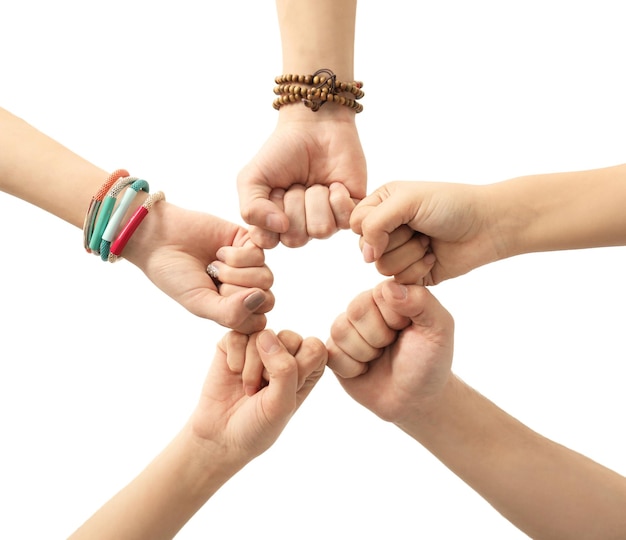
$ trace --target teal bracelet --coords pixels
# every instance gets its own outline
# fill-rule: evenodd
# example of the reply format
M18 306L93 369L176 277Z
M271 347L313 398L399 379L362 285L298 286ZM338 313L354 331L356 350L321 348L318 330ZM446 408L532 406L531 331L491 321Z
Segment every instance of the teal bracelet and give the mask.
M92 252L89 246L93 231L94 223L104 197L118 179L122 177L127 177L131 175L124 169L117 169L110 175L98 191L92 198L86 214L83 226L83 244L85 249L88 253Z
M89 245L90 250L95 253L99 253L100 244L102 239L102 235L107 225L113 211L117 197L122 189L139 179L132 177L125 177L118 180L109 191L104 199L97 217Z
M149 185L147 181L139 179L133 182L125 192L110 218L102 235L99 251L102 261L108 261L111 244L119 228L120 224L130 205L140 190L149 193Z

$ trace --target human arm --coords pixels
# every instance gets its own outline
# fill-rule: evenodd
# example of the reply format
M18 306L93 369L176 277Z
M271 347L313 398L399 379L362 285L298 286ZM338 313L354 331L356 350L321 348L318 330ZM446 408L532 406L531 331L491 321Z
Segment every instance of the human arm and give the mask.
M626 164L591 170L526 176L486 185L425 182L391 182L379 188L359 203L351 217L351 230L362 236L361 245L365 261L375 262L383 275L395 275L414 265L413 272L407 272L402 281L408 283L436 284L491 262L526 253L622 245L626 245L626 217L620 204L626 196ZM389 234L405 224L429 238L429 247L425 257L421 251L404 247L400 256L397 246L389 250Z
M70 540L93 539L157 540L173 538L184 524L200 509L217 490L248 463L271 446L322 375L326 359L326 351L322 343L313 338L303 339L293 332L285 331L275 335L270 329L251 336L230 332L219 343L196 408L183 429L163 451L129 484L104 505L71 536ZM254 344L254 351L260 356L267 371L268 384L253 396L244 395L240 375L229 369L230 357L245 355L249 342Z
M265 264L262 250L252 244L245 228L212 215L184 210L164 201L154 205L125 248L122 256L143 271L159 288L194 314L213 320L225 326L247 332L258 331L266 325L265 313L273 307L274 298L270 290L274 276ZM0 108L0 190L41 208L81 229L90 201L107 179L109 174L6 110ZM206 266L213 261L219 266L222 286L218 287L206 273ZM136 198L138 207L146 193L139 193ZM128 216L136 209L131 206Z
M311 238L325 238L349 226L349 216L356 202L366 195L366 164L355 122L355 112L350 108L329 102L314 113L300 102L279 107L277 127L252 160L240 171L237 181L241 215L250 228L252 239L259 247L272 248L280 242L291 247L303 246ZM312 74L322 68L333 70L338 81L353 81L356 0L277 0L276 5L282 48L282 69L285 74Z
M421 444L517 527L535 539L573 538L600 539L620 539L626 530L626 478L575 452L536 433L502 410L452 373L453 319L427 289L417 285L404 286L388 281L358 296L334 323L329 342L329 367L337 372L340 383L353 398L383 419L393 423Z

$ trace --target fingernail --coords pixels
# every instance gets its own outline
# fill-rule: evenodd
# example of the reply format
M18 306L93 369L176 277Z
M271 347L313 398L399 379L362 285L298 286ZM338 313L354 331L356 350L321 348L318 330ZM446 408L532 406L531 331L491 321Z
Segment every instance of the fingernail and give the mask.
M219 278L218 277L218 271L217 267L212 264L209 264L206 269L207 274L212 278L215 279Z
M270 231L277 232L282 232L282 226L281 221L278 215L271 213L266 216L266 226Z
M374 250L372 246L365 242L364 242L362 250L363 255L365 262L370 263L374 261L375 261L375 255Z
M217 250L216 255L216 259L217 259L223 262L223 252L222 248L221 248Z
M256 291L247 297L246 297L243 303L246 308L250 311L253 311L260 307L265 300L265 294L261 291Z
M257 339L260 346L266 353L273 353L278 351L280 347L276 335L270 330L264 330L259 334Z
M401 300L406 299L408 294L407 287L394 281L389 281L388 286L389 290L393 298Z

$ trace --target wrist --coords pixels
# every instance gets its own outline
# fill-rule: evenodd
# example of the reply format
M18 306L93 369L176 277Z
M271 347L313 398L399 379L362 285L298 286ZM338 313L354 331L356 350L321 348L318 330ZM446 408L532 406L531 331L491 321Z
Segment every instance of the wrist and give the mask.
M171 216L174 206L165 200L151 207L150 213L136 230L129 240L123 251L123 258L139 268L145 271L146 264L149 257L157 248L165 237L165 231L168 221L174 219ZM138 195L137 199L137 203L127 214L124 218L124 223L128 220L136 209L139 206L144 202L148 195L144 193Z
M455 408L455 405L458 401L458 397L464 385L451 371L444 384L439 392L421 400L418 404L411 404L409 412L404 418L394 421L395 425L419 441L422 433L432 430L436 430L446 423L447 419Z
M185 490L201 502L208 500L216 491L247 464L249 460L241 459L224 446L215 441L208 440L202 437L194 430L192 422L188 422L177 437L176 443L179 447L179 456L177 460L181 467L180 476L185 485Z
M481 192L485 207L479 210L486 216L485 223L485 235L493 246L495 254L495 260L500 260L525 253L531 250L528 244L528 225L536 219L536 212L517 189L510 189L511 185L507 182L498 182L498 183L477 187Z
M365 95L362 89L363 83L358 81L340 79L333 71L327 68L321 68L312 73L287 73L276 77L274 90L275 98L273 104L274 109L279 110L283 109L287 106L291 108L297 105L303 105L313 113L318 113L326 104L325 110L332 109L347 109L355 113L362 113L363 105L358 101Z
M293 123L345 123L355 125L356 112L347 107L332 103L328 103L320 107L317 111L313 111L302 103L294 103L288 105L282 106L278 112L278 125Z

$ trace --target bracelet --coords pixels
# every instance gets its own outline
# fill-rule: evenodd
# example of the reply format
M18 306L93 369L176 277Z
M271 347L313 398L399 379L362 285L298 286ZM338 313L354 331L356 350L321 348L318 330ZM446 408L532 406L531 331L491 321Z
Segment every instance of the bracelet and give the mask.
M89 245L90 250L94 253L99 253L102 236L110 218L114 208L118 194L126 187L139 179L132 177L124 177L118 179L108 192L102 203L99 213L98 213Z
M114 236L119 228L120 224L130 205L140 190L149 193L149 185L147 181L139 179L134 181L124 193L118 205L111 216L102 235L99 251L102 260L107 261L109 256L110 246Z
M86 214L83 226L83 244L85 249L88 253L92 253L89 245L93 232L94 222L103 199L111 187L119 178L129 176L129 172L123 169L117 169L107 179L96 194L92 198Z
M274 91L279 97L274 100L273 106L277 111L284 105L301 102L315 113L325 102L331 102L351 108L357 113L362 112L363 106L356 101L365 95L362 89L363 83L359 81L345 82L336 81L336 76L330 69L321 69L310 75L285 74L275 77L276 86ZM352 94L352 97L345 97L344 93ZM302 86L303 83L310 86Z
M142 205L138 208L125 225L115 240L111 243L110 250L108 257L108 262L115 262L119 259L124 248L132 235L136 230L151 209L153 205L160 201L165 200L165 196L162 190L148 196Z

